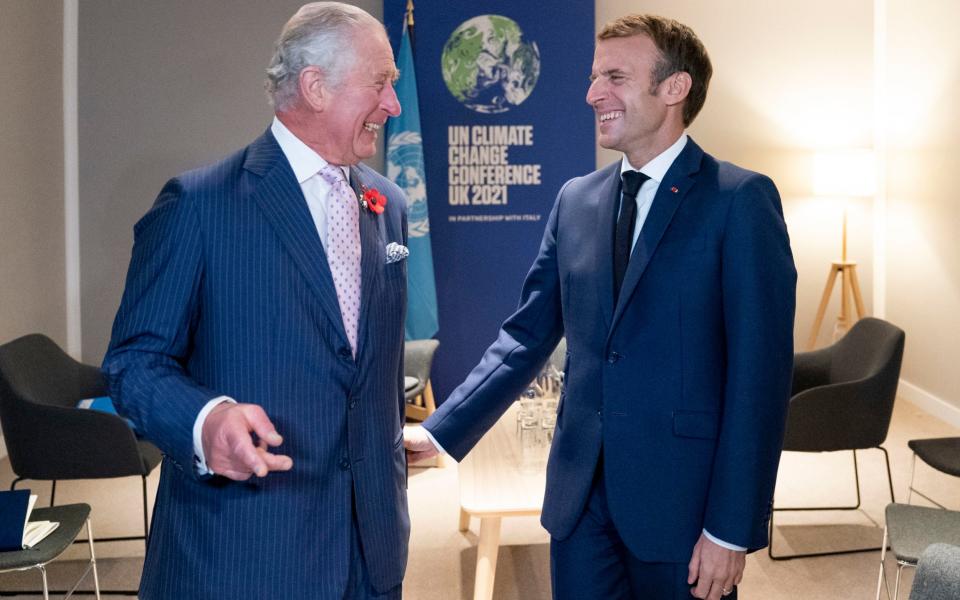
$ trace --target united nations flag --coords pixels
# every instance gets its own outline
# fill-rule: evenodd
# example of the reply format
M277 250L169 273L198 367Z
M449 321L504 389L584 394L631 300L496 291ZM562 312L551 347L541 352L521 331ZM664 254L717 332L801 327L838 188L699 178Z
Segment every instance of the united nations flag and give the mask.
M405 324L406 339L429 339L438 332L437 304L430 234L418 98L412 51L405 18L398 60L400 78L396 85L396 91L402 107L401 115L390 119L387 125L387 176L406 192L408 203L408 306Z

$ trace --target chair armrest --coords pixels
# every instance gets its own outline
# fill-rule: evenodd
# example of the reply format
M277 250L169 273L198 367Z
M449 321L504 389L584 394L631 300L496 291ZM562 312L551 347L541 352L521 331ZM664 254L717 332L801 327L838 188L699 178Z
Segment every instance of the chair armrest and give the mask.
M38 480L99 478L146 474L136 437L124 419L114 415L91 410L35 404L22 405L17 422L21 425L12 431L7 431L7 445L13 470L19 477Z
M792 395L796 395L808 389L828 384L832 357L832 346L814 351L797 353L794 356Z
M795 395L790 401L784 440L783 450L814 452L872 448L881 445L886 437L892 413L892 402L886 407L877 399L881 391L881 382L875 377L865 379L814 387Z

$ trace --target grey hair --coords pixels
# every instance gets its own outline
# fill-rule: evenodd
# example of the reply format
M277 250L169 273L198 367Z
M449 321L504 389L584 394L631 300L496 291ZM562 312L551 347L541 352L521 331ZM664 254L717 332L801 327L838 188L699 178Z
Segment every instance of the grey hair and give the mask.
M338 86L348 69L353 66L355 58L350 37L358 30L374 25L386 34L382 24L368 13L357 7L337 2L314 2L303 6L284 26L267 69L265 87L271 103L276 110L285 110L291 107L299 96L299 75L304 68L311 65L320 67L330 86Z

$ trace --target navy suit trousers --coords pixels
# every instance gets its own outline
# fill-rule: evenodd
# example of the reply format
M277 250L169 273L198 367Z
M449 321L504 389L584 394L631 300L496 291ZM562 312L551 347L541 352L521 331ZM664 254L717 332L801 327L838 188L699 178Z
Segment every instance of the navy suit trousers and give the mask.
M694 598L687 583L688 563L650 562L639 561L629 550L618 533L609 511L601 458L593 482L587 504L572 534L563 540L551 539L551 580L554 600L586 600L602 598L606 600L690 600ZM736 600L738 592L735 588L724 600Z
M350 572L344 600L402 600L402 585L398 585L382 593L377 592L371 584L358 525L358 520L354 498L352 517L350 563Z

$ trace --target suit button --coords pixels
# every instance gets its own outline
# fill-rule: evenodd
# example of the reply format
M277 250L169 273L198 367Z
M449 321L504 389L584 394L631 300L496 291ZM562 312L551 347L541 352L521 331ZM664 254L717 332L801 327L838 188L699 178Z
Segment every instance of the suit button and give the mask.
M357 404L357 401L353 400L351 400L348 405L351 410L355 408Z
M352 358L352 352L349 347L343 346L338 351L339 356L344 359L348 359Z
M615 352L611 352L608 356L606 361L610 364L615 364L621 357L620 353Z
M602 410L598 410L597 413L598 417L602 419L603 415L603 411Z
M349 470L351 465L349 460L345 459L343 459L339 464L340 468L343 470Z

